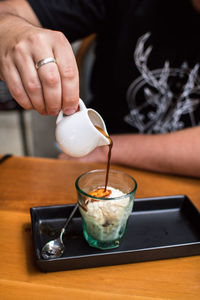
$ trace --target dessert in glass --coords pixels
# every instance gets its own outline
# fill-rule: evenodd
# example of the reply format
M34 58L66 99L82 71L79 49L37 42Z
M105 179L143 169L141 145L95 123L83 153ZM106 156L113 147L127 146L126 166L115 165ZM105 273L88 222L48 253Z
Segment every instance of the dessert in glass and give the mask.
M75 184L78 197L79 208L82 218L83 233L85 238L89 245L101 249L109 249L118 247L123 236L126 230L127 222L133 208L134 199L137 187L137 184L134 178L123 172L116 170L110 170L106 188L105 185L106 170L101 170L93 170L83 174L78 177Z

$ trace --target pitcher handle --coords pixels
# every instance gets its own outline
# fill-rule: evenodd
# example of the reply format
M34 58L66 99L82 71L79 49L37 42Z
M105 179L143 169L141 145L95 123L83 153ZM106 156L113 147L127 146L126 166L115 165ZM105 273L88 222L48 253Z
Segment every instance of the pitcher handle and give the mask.
M61 110L58 115L57 119L56 120L56 124L57 124L64 118L63 115L63 111Z
M86 107L83 101L79 98L79 111L82 111L86 109ZM58 115L58 116L56 120L56 124L57 124L64 118L63 111L61 110Z
M80 107L79 111L83 111L83 110L87 109L83 101L81 101L83 100L79 98L79 109Z

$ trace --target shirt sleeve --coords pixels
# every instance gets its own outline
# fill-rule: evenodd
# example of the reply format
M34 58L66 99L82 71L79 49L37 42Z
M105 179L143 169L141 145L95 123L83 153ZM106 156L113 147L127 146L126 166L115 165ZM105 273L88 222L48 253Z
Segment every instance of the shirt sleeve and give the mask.
M102 0L36 0L27 0L40 21L43 27L46 28L63 32L66 36L70 42L84 37L92 33L97 33L101 30L107 13L108 7L107 3L111 3L110 1Z

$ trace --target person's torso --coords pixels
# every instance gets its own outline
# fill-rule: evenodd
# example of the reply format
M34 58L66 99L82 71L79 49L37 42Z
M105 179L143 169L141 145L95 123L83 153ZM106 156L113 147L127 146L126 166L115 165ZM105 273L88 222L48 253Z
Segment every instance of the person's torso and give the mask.
M199 90L200 80L197 64L200 60L200 45L198 41L200 34L200 16L194 10L189 1L163 1L155 0L129 1L118 1L112 12L105 22L104 27L97 40L97 59L92 76L92 91L94 99L91 105L101 113L108 127L108 131L112 133L129 132L154 133L175 131L187 127L195 126L200 124L200 88Z

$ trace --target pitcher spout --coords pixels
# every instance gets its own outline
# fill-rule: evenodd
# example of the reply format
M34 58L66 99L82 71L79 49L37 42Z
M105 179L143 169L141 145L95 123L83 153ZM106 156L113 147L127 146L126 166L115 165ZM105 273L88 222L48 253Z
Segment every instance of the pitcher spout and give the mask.
M98 127L104 131L107 136L108 134L105 123L104 122L104 121L99 113L94 110L89 108L88 111L88 115L90 120L95 127Z
M94 110L89 108L88 110L88 114L89 118L93 125L97 130L99 139L97 147L98 146L108 145L110 144L109 135L107 131L106 125L105 125L104 121L99 113Z

